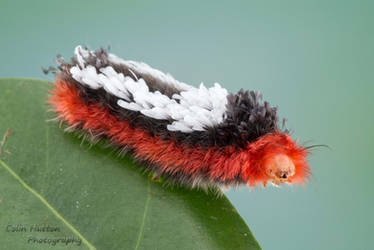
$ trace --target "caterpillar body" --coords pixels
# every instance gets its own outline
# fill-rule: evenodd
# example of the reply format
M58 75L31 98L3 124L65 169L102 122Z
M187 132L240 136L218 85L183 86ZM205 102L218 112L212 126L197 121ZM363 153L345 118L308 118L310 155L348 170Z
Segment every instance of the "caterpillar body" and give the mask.
M308 150L294 141L288 131L278 125L277 109L262 101L262 95L258 92L240 90L237 94L232 94L218 84L208 88L202 84L197 88L176 80L169 74L165 74L143 63L122 59L102 48L94 52L77 45L74 56L69 63L59 57L57 61L56 80L49 101L59 120L67 123L70 130L83 131L93 138L106 138L122 151L130 151L146 170L170 182L191 187L205 188L223 185L228 186L246 185L251 186L270 183L277 185L282 183L303 184L310 174L307 160Z

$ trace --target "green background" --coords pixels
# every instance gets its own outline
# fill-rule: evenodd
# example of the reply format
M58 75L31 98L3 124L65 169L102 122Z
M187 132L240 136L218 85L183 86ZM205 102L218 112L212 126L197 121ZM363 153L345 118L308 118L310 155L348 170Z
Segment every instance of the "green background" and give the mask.
M374 5L372 1L186 1L63 1L6 1L0 0L0 77L32 77L53 80L52 76L44 76L39 67L53 65L53 58L59 53L69 59L75 46L81 43L95 49L101 45L111 45L111 51L124 58L146 62L154 67L170 73L178 79L196 86L202 81L209 87L216 81L234 93L240 88L260 90L271 104L279 106L280 116L288 119L288 127L294 130L294 136L310 144L328 144L332 150L323 148L314 152L310 159L313 177L306 187L258 188L251 190L244 188L228 191L227 195L246 221L263 249L370 249L374 224L373 167L374 143L373 118L374 48Z

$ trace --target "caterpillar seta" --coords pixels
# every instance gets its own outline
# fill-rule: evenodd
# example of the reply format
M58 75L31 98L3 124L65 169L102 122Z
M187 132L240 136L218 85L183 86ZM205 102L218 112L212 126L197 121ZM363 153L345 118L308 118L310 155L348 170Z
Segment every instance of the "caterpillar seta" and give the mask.
M231 94L217 83L209 89L202 84L197 88L176 80L169 74L165 74L143 63L122 59L102 48L92 51L78 45L70 62L65 61L59 56L57 62L56 79L48 101L57 115L56 119L68 124L70 130L82 131L92 138L105 138L122 151L130 151L135 159L142 162L141 167L157 176L161 177L171 183L196 188L205 188L221 186L256 185L271 183L278 185L282 183L303 184L310 175L310 171L307 161L309 147L303 147L293 140L288 130L278 125L277 109L262 101L262 96L259 92L239 90L236 94Z

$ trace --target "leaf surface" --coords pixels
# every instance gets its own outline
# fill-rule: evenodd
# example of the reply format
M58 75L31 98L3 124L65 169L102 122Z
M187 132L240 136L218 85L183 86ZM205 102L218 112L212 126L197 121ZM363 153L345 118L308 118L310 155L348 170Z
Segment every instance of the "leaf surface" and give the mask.
M260 248L248 227L226 197L178 187L166 187L161 183L153 181L139 169L130 156L119 157L114 149L98 145L91 145L75 135L64 132L57 122L47 122L55 115L47 110L46 100L52 84L46 81L29 79L0 79L0 244L2 249L197 249L256 249ZM39 232L44 228L48 232Z

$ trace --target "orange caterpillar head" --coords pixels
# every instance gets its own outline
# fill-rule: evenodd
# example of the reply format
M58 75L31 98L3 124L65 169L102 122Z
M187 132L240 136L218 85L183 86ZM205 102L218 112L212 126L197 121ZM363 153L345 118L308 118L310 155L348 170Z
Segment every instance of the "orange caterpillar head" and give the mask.
M247 146L247 150L244 151L246 160L242 169L242 178L251 186L257 185L262 183L265 187L268 182L278 185L282 183L299 184L303 184L310 174L310 170L306 160L308 153L308 149L298 145L294 142L289 134L279 132L275 132L264 136Z

